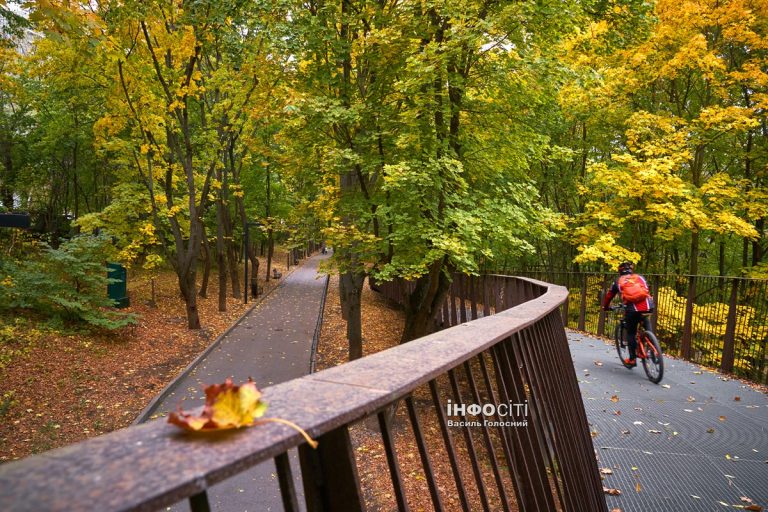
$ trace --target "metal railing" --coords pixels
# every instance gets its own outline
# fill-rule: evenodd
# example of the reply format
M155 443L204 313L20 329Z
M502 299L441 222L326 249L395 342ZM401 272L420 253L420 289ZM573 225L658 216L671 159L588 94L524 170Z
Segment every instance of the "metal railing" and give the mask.
M264 461L274 458L284 509L292 512L299 508L287 450L298 446L306 508L311 511L362 511L367 506L357 468L367 463L362 453L354 449L349 430L368 417L376 418L388 465L392 492L399 510L408 510L413 486L407 486L401 469L402 445L394 440L406 436L420 467L422 495L430 497L435 510L447 510L449 492L464 510L555 510L592 512L607 510L587 422L559 310L567 295L565 288L525 279L497 276L456 279L439 318L444 330L359 360L264 389L264 398L270 405L270 414L295 422L320 442L315 451L294 430L272 423L251 428L206 435L187 435L161 420L121 430L71 446L0 466L0 511L77 511L154 510L188 498L192 511L209 511L207 488ZM449 461L454 490L437 484L435 461ZM408 284L394 283L383 286L390 297L399 298ZM392 411L405 405L408 415L399 426L392 423ZM503 414L501 405L517 406L512 418Z
M670 354L760 383L768 384L768 280L733 277L647 274L646 278L657 306L656 315L652 316L653 328L665 350ZM617 317L600 311L600 299L616 278L616 273L581 273L536 271L519 273L567 287L571 293L569 299L563 306L562 313L568 327L599 335L613 336Z

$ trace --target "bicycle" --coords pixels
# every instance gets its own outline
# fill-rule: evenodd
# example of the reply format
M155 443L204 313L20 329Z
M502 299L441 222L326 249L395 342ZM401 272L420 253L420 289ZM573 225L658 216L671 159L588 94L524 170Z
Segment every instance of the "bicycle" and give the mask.
M643 367L648 378L652 382L657 384L662 380L664 367L663 357L663 353L658 340L655 335L650 329L649 314L644 314L642 322L638 325L637 332L637 338L636 357L642 360ZM614 339L619 357L623 365L628 368L634 367L625 362L629 357L629 349L626 339L626 328L625 321L623 318L616 326ZM610 307L610 311L625 310L626 306L622 305Z

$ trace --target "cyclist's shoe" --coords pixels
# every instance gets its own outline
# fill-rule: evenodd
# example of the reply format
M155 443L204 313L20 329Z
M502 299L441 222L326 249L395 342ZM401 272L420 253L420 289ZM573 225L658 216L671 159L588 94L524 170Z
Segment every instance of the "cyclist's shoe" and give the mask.
M629 367L633 368L637 366L636 359L634 358L628 358L624 360L625 365Z

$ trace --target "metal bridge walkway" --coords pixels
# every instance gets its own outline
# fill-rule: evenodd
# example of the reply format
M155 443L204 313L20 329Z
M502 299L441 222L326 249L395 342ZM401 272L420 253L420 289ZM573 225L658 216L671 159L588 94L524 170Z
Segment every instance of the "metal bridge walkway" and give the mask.
M619 496L606 496L610 509L619 508L624 512L641 512L671 510L699 511L734 510L734 506L749 506L741 497L750 499L765 509L768 505L768 396L741 382L677 359L665 358L664 378L658 386L647 380L641 364L631 371L620 364L614 345L594 337L569 331L569 343L591 430L599 467L613 472L602 476L605 487L622 491Z

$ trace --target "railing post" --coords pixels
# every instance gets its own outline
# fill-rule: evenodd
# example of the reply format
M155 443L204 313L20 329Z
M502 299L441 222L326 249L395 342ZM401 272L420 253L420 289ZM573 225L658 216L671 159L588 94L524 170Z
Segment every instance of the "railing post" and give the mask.
M578 330L585 331L586 315L587 284L587 275L586 272L583 276L581 285L580 302L580 306L578 322Z
M696 276L689 276L688 291L686 302L684 322L681 345L681 357L687 360L691 360L692 350L692 322L693 310L696 294Z
M739 283L739 279L734 278L730 296L728 313L723 347L723 351L721 363L721 371L725 373L729 373L733 371L735 347L735 333L736 321L737 303Z
M352 512L363 512L365 508L356 467L355 459L348 428L344 425L323 435L318 438L318 447L313 449L305 443L299 447L299 453L306 504L308 512L329 512L341 510Z
M604 298L604 294L606 293L606 289L608 280L606 275L603 276L602 286L599 298L600 306L598 319L597 336L603 336L605 331L606 313L602 307L602 302Z
M567 328L568 322L569 306L570 296L570 292L568 296L562 306L561 310L561 314L563 322L563 323Z
M660 278L658 275L654 275L652 280L651 289L651 294L654 300L656 312L656 314L651 317L652 332L658 336L658 332L657 328L658 324L658 320L660 312L659 296L660 282Z

